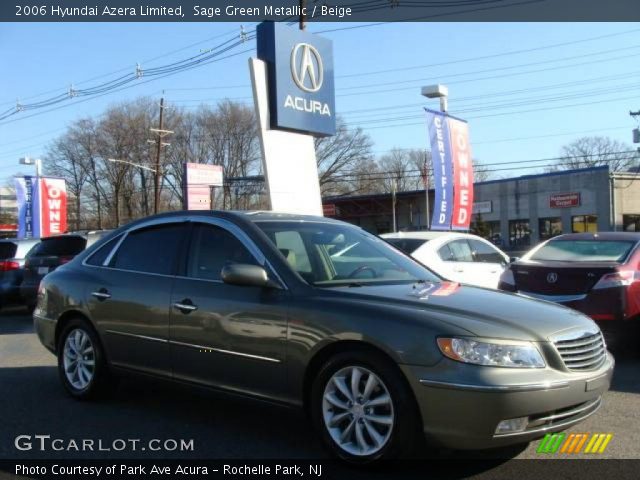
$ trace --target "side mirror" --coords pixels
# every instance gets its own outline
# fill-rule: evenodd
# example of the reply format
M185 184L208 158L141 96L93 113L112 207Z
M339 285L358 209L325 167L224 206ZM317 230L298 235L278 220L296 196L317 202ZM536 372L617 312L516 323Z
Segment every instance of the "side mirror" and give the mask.
M265 269L260 266L248 264L231 264L224 266L221 272L221 277L224 282L228 284L242 286L251 286L275 288L281 288L280 285L270 279L269 278Z
M517 261L521 258L519 257L510 257L509 260L510 263L512 263Z

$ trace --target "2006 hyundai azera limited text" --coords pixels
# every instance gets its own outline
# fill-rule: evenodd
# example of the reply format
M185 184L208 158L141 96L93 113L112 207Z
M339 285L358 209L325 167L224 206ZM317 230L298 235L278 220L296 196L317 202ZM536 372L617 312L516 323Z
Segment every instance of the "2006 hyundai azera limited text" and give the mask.
M555 304L445 281L393 247L356 226L324 218L259 212L175 212L141 220L120 228L42 280L34 318L40 341L57 356L61 380L69 394L82 400L106 391L119 370L135 371L306 408L328 448L345 460L363 462L408 454L422 432L430 441L454 448L474 449L528 442L547 432L566 429L596 412L610 383L614 362L595 323L583 314Z

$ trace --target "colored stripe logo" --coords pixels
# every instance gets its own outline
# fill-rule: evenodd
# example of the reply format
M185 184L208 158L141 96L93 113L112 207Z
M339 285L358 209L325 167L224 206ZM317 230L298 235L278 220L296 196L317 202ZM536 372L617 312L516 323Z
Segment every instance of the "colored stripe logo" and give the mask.
M613 437L612 433L572 433L567 435L566 433L554 433L552 434L546 434L538 446L537 453L542 454L576 454L580 453L589 454L603 454Z

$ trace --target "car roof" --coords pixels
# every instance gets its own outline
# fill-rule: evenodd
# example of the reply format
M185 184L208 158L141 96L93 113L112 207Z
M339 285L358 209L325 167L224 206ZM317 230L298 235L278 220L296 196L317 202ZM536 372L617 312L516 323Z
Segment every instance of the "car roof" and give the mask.
M605 241L632 241L636 242L640 241L640 232L598 232L594 233L576 233L560 235L551 240L556 241L579 240L584 241L598 241L596 240Z

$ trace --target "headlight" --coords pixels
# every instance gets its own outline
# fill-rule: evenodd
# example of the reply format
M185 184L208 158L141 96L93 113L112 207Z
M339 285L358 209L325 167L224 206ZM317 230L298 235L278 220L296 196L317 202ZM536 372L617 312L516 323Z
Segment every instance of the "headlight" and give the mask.
M524 342L519 344L497 343L492 343L464 338L440 338L436 341L442 353L447 357L454 360L478 365L519 368L540 368L545 367L545 363L539 351L533 344Z

